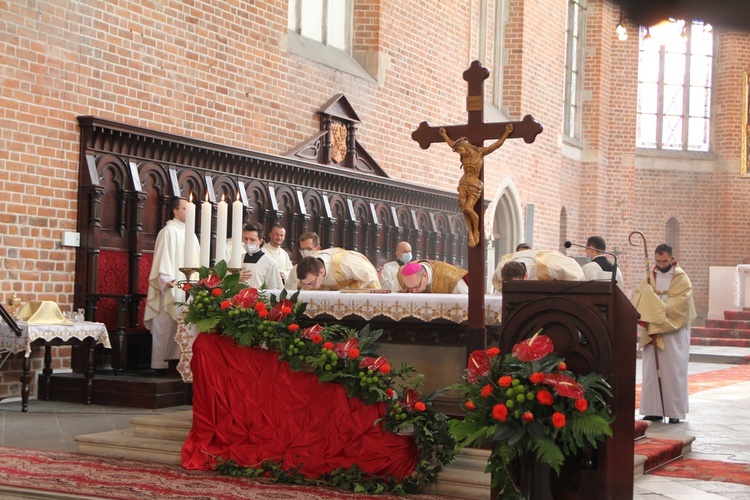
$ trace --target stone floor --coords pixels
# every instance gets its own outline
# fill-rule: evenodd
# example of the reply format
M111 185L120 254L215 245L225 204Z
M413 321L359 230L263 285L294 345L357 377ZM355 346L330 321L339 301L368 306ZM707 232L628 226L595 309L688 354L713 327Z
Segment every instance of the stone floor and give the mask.
M136 416L162 414L191 408L187 406L150 410L93 405L89 406L69 403L31 400L27 414L20 411L20 401L7 400L0 401L0 445L15 447L76 452L77 447L73 439L77 435L130 427L129 420ZM697 393L690 397L690 412L686 421L679 424L652 424L649 433L695 435L691 457L714 460L750 462L750 420L745 417L750 414L750 381ZM634 499L641 500L672 499L687 500L716 500L721 499L750 500L750 486L716 482L681 479L647 475L636 478ZM719 358L708 358L711 362L690 362L690 374L731 367ZM735 357L750 353L750 349L733 348L730 354ZM640 359L637 371L637 382L640 382ZM698 355L701 348L695 347Z

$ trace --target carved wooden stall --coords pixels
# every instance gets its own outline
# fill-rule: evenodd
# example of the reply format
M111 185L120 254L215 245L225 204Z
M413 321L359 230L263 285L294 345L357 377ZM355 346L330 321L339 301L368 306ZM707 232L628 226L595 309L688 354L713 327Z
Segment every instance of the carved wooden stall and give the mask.
M213 205L223 198L231 202L239 196L245 206L245 221L260 222L268 232L276 222L286 228L286 242L293 261L298 260L297 238L306 231L318 232L323 247L338 246L363 252L377 267L394 258L392 253L398 240L410 240L416 258L440 259L461 266L465 265L466 230L454 192L414 186L388 178L355 138L358 119L343 95L336 95L320 110L321 132L283 157L216 144L89 116L78 117L81 130L78 229L82 236L76 263L75 307L85 307L87 318L105 322L111 334L112 366L117 375L129 368L148 366L150 336L143 326L143 306L156 235L168 219L172 200L180 196L198 201L208 198ZM211 229L216 236L216 209Z
M532 336L540 329L553 340L555 351L565 357L569 369L578 374L598 372L611 384L613 395L610 405L614 412L613 437L609 438L588 456L571 458L563 469L560 479L551 478L548 469L537 467L533 474L521 479L531 488L529 497L537 500L555 497L586 499L631 499L633 494L633 459L634 439L636 323L639 314L618 287L610 282L558 282L514 281L503 285L503 321L500 346L502 352L510 352L516 343Z

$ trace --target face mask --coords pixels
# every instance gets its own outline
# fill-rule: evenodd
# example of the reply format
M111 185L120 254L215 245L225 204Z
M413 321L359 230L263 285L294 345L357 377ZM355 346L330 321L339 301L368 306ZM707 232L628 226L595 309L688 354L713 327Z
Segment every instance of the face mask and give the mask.
M402 263L403 262L405 264L409 263L412 259L412 254L410 253L403 253L400 259Z
M245 244L245 249L248 254L251 255L255 253L259 250L259 246L256 244L251 244L247 243L249 244Z
M302 257L306 257L311 256L313 252L310 250L302 249L304 250L300 250L300 253Z
M592 259L590 257L586 256L585 259L587 263L593 262L592 261Z

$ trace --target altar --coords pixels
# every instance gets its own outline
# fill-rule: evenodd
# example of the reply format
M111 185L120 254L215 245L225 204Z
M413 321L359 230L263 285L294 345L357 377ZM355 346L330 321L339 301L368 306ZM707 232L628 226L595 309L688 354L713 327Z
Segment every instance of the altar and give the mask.
M49 393L50 381L53 371L51 367L51 347L57 345L71 345L82 342L86 347L87 354L84 373L87 380L86 397L87 404L91 403L95 365L95 344L100 344L107 348L111 348L108 332L104 324L85 321L78 322L68 325L61 324L45 325L33 325L23 321L18 321L12 326L3 320L0 324L0 368L9 355L24 352L24 361L22 379L22 412L28 411L31 359L32 346L42 345L45 349L43 375L46 379L46 390L45 399L49 399Z

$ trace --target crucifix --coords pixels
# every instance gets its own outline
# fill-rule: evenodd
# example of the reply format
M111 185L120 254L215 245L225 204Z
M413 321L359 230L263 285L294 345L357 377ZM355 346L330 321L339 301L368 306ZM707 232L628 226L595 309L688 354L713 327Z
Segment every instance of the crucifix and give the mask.
M532 143L543 128L531 115L526 115L521 121L484 123L484 82L489 76L489 70L482 65L480 61L475 60L463 74L463 79L468 82L468 93L466 101L467 124L432 127L424 120L412 134L412 138L419 143L422 149L428 149L432 143L445 142L460 155L464 173L459 184L459 201L467 223L469 245L468 254L469 291L468 298L468 325L466 339L467 355L474 350L486 348L486 334L484 307L485 275L484 220L483 157L500 147L505 139L523 138L526 143ZM484 140L497 139L495 143L485 149Z

